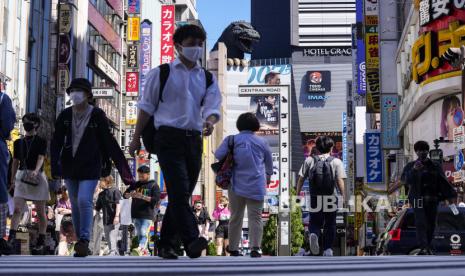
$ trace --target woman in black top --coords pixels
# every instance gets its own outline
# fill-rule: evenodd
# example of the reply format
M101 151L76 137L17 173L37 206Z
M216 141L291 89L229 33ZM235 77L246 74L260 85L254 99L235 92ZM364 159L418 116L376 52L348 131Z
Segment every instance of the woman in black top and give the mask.
M196 202L195 200L193 211L196 218L199 229L200 234L208 239L208 235L211 219L208 212L204 206L202 200L197 200Z
M36 134L41 122L40 117L34 113L28 113L22 119L24 129L26 133L25 137L14 142L14 146L13 163L11 173L11 187L14 188L14 211L11 223L11 228L9 236L9 241L13 241L16 237L16 231L27 200L34 202L39 220L39 237L36 245L32 252L34 254L43 254L46 230L47 226L46 209L46 201L50 200L48 184L43 168L44 159L47 149L47 141Z

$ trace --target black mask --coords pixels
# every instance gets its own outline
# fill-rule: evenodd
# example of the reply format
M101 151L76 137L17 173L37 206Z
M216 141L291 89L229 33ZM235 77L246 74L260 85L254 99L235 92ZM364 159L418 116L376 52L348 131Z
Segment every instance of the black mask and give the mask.
M30 122L25 122L27 123L23 123L23 124L25 131L29 132L33 130L34 130L34 123Z

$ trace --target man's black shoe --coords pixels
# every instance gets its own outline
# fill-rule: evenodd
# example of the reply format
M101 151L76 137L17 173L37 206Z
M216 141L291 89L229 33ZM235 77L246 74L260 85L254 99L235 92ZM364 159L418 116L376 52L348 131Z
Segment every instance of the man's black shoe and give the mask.
M37 245L31 249L31 254L34 255L45 255L45 246L43 245Z
M85 257L89 255L90 251L88 245L89 245L89 241L82 239L81 239L75 244L74 249L75 252L74 257Z
M226 252L230 254L230 256L236 257L243 256L238 250L232 251L228 248L230 247L228 246L225 248Z
M204 238L203 237L199 237L188 245L186 252L189 257L192 258L199 258L201 255L203 250L207 249L208 245L208 241Z
M253 258L260 258L262 256L260 252L260 249L259 248L255 248L253 249L252 250L250 256Z
M175 253L174 249L170 248L168 249L164 248L160 248L158 252L158 256L161 258L166 259L178 259L178 255Z
M9 255L13 253L13 247L7 241L2 238L0 238L0 256L3 255Z

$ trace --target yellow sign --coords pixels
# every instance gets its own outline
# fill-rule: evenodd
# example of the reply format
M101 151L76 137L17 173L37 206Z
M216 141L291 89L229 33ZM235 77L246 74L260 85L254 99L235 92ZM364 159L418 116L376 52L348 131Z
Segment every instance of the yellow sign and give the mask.
M127 35L127 40L130 41L139 41L140 37L140 18L138 17L130 17L128 18Z
M432 31L426 32L420 35L418 39L414 43L412 47L412 78L416 83L420 83L434 76L426 76L428 73L443 66L439 58L451 47L460 47L461 45L465 45L465 25L461 25L457 20L449 23L448 28L436 32ZM448 73L457 69L445 68L440 74Z

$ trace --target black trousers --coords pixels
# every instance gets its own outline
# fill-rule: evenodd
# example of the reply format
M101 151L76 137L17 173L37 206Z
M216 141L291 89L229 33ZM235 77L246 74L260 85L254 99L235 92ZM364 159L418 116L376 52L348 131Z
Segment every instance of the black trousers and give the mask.
M202 140L200 133L165 127L160 127L156 135L155 140L157 147L159 163L163 174L168 195L168 205L163 220L160 236L160 246L166 248L170 247L172 248L176 247L176 239L180 237L185 247L200 236L196 220L189 201L198 179L201 168L202 148Z
M422 248L431 248L431 243L433 239L436 225L438 202L436 201L430 201L424 200L420 202L423 204L416 204L414 208L415 220L417 239L418 245Z

